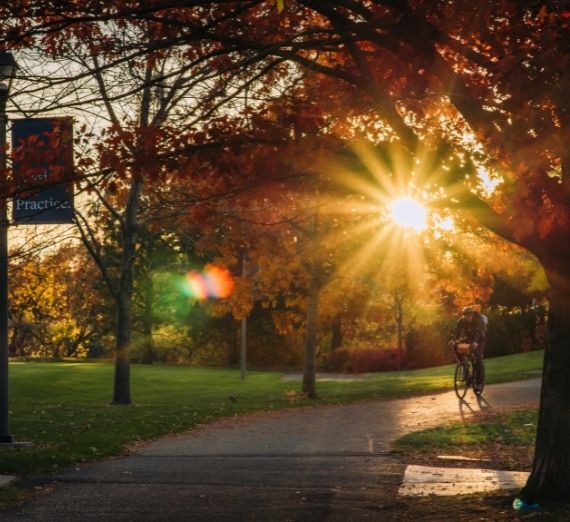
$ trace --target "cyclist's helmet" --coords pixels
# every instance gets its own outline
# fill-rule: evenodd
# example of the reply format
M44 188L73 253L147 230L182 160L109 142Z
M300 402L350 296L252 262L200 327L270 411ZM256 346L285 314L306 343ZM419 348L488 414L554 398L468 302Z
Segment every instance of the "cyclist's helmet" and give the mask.
M472 307L468 306L467 306L463 308L462 313L463 316L474 313L475 311Z

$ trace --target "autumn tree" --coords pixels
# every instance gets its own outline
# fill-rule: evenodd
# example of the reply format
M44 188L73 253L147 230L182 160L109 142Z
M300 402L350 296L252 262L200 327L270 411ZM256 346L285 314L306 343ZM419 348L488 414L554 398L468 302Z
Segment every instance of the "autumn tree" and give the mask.
M86 357L97 353L100 348L101 338L113 327L107 312L108 308L106 297L97 281L97 269L82 249L70 244L64 244L50 251L15 257L12 262L10 276L10 317L11 331L9 348L11 356L72 357Z
M568 229L567 152L563 145L568 129L567 77L568 46L568 14L558 2L535 7L511 2L481 6L458 1L435 7L427 2L387 2L383 4L311 3L301 4L316 11L313 28L328 33L323 42L336 38L343 43L314 57L311 66L323 74L323 91L339 76L359 92L362 108L374 108L413 155L426 164L434 154L431 150L443 149L458 158L467 153L470 160L451 165L447 157L438 165L431 165L414 181L421 186L425 183L444 191L437 204L471 215L473 219L508 240L520 244L535 254L543 265L550 283L550 342L546 350L540 416L534 470L522 494L527 498L566 499L570 485L570 464L567 451L568 413L564 408L569 392L564 376L569 371L568 260ZM493 195L486 195L479 185L478 171L483 166L502 182ZM464 135L471 136L471 142L461 142ZM296 35L302 40L302 28ZM350 97L350 88L343 91Z
M116 332L114 404L130 404L129 349L132 337L134 266L138 255L164 225L164 213L153 212L153 203L164 208L165 201L146 193L152 185L168 184L170 179L189 179L195 175L204 187L211 181L212 169L208 169L208 157L224 144L225 136L236 136L240 129L230 129L222 107L235 99L237 94L225 92L232 79L231 67L223 61L216 62L218 53L217 45L188 45L172 46L168 27L144 19L101 18L102 11L75 23L64 22L79 6L62 6L56 25L49 28L41 22L33 27L26 25L42 19L42 6L32 15L11 5L1 8L12 15L4 20L3 30L12 37L17 30L29 31L26 41L12 42L20 51L20 86L17 97L21 102L20 109L31 115L67 110L75 114L81 123L76 132L76 189L89 195L82 202L84 207L77 210L77 225L81 238L96 262L116 304ZM96 227L112 223L114 234L106 234ZM178 12L191 27L194 14ZM111 252L106 241L115 239L115 252ZM221 189L219 176L211 186ZM250 81L257 75L253 70L249 75ZM108 256L118 256L117 263ZM16 20L20 22L13 27L8 27ZM193 202L185 200L185 208Z
M15 46L28 41L34 32L57 34L66 31L78 21L133 17L169 28L161 44L166 47L199 40L206 46L215 46L215 64L223 63L235 81L231 94L252 85L250 72L255 70L255 80L286 94L282 81L303 76L305 88L312 81L311 98L290 97L282 115L306 119L327 112L329 134L346 143L357 137L374 143L394 143L407 159L401 174L409 180L398 188L431 193L430 204L467 216L475 227L480 225L534 253L543 265L550 284L550 335L545 357L540 415L533 472L523 492L525 499L567 499L570 491L569 413L566 405L570 397L566 376L570 370L570 341L568 236L569 216L568 96L570 77L568 39L569 13L563 1L476 3L460 0L438 3L421 0L366 2L300 0L285 2L282 13L270 2L229 4L215 1L171 8L160 2L128 3L96 12L89 1L65 4L65 16L42 17L41 2L30 15L27 4L3 6L4 32ZM383 166L372 173L379 191L389 192L395 169ZM323 151L333 156L342 148L337 139L323 143ZM485 191L481 181L484 174L499 181L494 191Z
M570 393L565 376L570 372L570 337L568 251L569 206L567 141L569 112L568 103L568 12L560 2L531 3L505 2L481 5L459 0L442 4L413 0L376 3L320 2L288 2L278 28L265 46L263 38L250 43L242 34L259 34L259 30L232 34L257 57L268 52L316 73L322 105L344 106L348 117L360 118L364 125L371 110L391 130L392 134L421 165L413 185L439 195L433 202L464 214L507 240L527 248L542 262L550 284L550 342L546 348L539 424L533 473L522 493L526 499L567 499L570 488L569 415L566 406ZM486 193L481 187L482 168L500 181L494 192ZM211 36L229 47L228 33ZM232 19L248 25L249 14Z

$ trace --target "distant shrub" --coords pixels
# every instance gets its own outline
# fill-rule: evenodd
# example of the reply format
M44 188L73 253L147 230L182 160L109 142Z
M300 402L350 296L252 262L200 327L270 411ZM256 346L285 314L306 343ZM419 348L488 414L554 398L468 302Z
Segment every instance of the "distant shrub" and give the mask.
M348 349L344 348L340 348L333 351L330 355L327 368L330 371L346 373L360 373L390 371L395 371L398 367L398 349L352 348Z
M493 311L488 314L489 318L486 352L487 356L497 356L513 354L543 348L546 324L546 318L545 311L540 308L522 311Z
M543 348L546 324L546 318L544 310L538 309L527 311L489 311L486 314L489 318L485 356L490 357L519 353ZM408 368L421 368L445 364L453 361L454 357L448 346L457 318L446 318L427 325L421 325L408 332L406 340L407 351L406 356Z
M183 329L173 325L163 324L154 329L153 336L153 356L155 362L174 364L181 364L188 363L192 352L192 348L189 337ZM132 360L136 361L140 360L145 340L142 336L138 335L133 340L131 347L130 353Z
M455 321L447 319L436 321L428 325L421 325L409 331L406 337L406 342L407 352L406 356L408 368L420 368L431 367L449 363L453 360L453 355L448 345Z

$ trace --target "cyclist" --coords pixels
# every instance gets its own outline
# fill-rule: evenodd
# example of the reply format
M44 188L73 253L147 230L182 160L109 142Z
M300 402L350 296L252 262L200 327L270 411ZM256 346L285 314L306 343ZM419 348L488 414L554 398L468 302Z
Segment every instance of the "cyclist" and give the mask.
M457 357L457 344L459 340L463 340L471 345L471 349L475 355L476 371L478 375L482 375L480 369L482 365L482 360L484 353L487 321L487 317L480 313L470 306L465 306L462 311L462 317L458 320L453 333L452 345Z

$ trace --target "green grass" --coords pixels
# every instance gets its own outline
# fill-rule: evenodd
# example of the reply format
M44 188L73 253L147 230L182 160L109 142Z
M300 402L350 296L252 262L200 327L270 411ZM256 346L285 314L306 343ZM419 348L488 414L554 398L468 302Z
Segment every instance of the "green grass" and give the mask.
M12 504L23 501L27 497L29 493L22 489L15 487L11 485L6 485L8 486L0 487L0 506Z
M409 448L433 451L434 449L447 450L454 448L465 449L471 446L479 446L492 444L507 445L529 445L533 443L536 432L537 409L526 409L495 415L487 420L438 427L407 434L400 438L395 445L396 449L403 451Z
M288 391L300 392L300 383L284 381L280 372L250 372L246 380L242 381L238 370L155 365L131 365L131 375L133 407L110 406L114 369L111 363L65 363L15 362L10 365L10 431L17 441L31 441L34 447L0 451L0 473L21 474L55 469L123 453L126 445L183 430L221 418L257 411L266 411L283 408L397 397L448 390L452 387L453 366L449 365L432 369L376 374L362 380L317 382L318 400L292 400ZM500 382L537 376L542 364L542 351L487 360L487 383ZM237 402L229 400L229 396L237 397Z
M376 374L365 380L348 382L342 381L335 381L319 383L318 391L325 401L329 402L375 398L388 398L432 393L453 388L453 375L455 364L426 369ZM494 358L485 360L486 374L486 383L491 384L540 377L544 354L543 350L521 354Z

